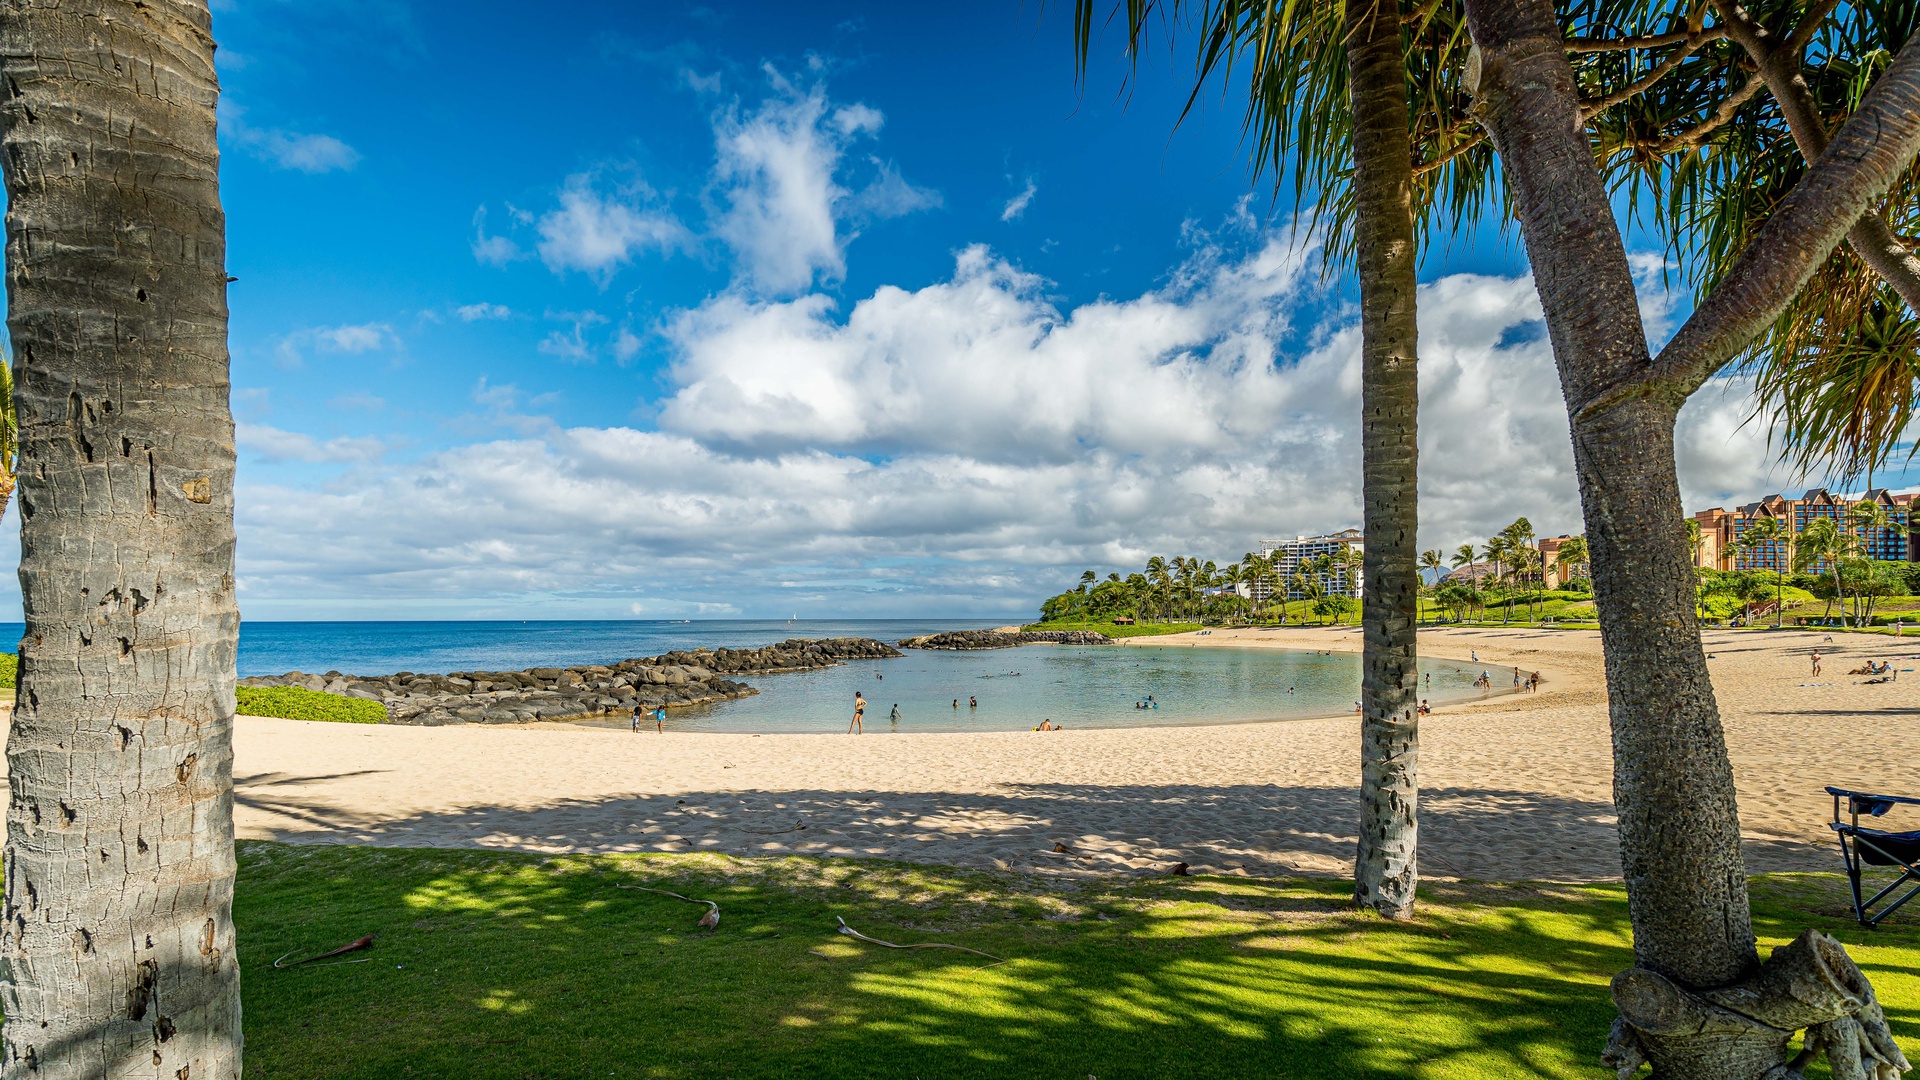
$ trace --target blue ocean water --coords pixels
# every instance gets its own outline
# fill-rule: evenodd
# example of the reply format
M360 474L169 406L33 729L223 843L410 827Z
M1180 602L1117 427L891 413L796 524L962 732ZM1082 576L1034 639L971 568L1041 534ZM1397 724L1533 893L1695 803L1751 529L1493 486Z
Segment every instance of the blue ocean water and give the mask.
M237 663L239 675L281 674L293 670L319 674L332 670L361 675L382 675L405 671L429 673L475 670L521 670L532 667L595 664L703 647L759 647L789 638L870 637L891 643L904 637L960 629L976 629L1006 624L990 620L752 620L636 621L242 622Z

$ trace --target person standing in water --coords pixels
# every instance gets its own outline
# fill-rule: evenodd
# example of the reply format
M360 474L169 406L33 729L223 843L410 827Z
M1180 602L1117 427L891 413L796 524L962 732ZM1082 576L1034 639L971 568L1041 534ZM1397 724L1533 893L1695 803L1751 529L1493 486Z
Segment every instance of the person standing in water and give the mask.
M977 701L977 697L970 695L969 704L970 709L977 708L978 703Z
M854 710L848 733L863 733L863 716L866 702L862 694L856 690L854 701Z
M900 712L898 704L894 703L891 708L889 719L891 728L897 732L900 719Z

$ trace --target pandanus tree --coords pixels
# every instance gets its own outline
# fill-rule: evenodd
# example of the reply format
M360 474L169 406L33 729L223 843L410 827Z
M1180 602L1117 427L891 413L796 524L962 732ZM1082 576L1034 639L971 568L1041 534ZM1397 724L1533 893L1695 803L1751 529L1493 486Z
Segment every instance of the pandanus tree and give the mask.
M11 792L7 816L5 919L0 935L0 981L7 1080L138 1076L222 1080L241 1075L238 962L230 912L234 873L231 764L237 614L233 569L233 429L229 408L224 220L219 196L214 45L206 0L12 0L0 5L0 154L6 188L7 325L17 358L23 631L17 706L6 744Z
M1743 239L1675 335L1651 354L1610 188L1595 153L1592 118L1567 50L1589 27L1562 19L1551 0L1463 0L1475 50L1464 71L1473 121L1489 133L1531 261L1567 406L1605 656L1615 759L1615 801L1636 964L1613 980L1619 1015L1605 1057L1625 1077L1645 1061L1669 1080L1749 1080L1786 1075L1823 1049L1837 1076L1865 1080L1908 1068L1864 977L1835 939L1810 931L1762 964L1755 947L1732 772L1699 634L1674 456L1674 427L1682 403L1772 327L1861 220L1875 214L1920 150L1920 48L1905 43L1880 69L1864 68L1868 87L1818 157ZM1668 47L1689 45L1705 34L1703 7L1678 8ZM1771 33L1797 51L1799 17ZM1817 2L1810 17L1818 24L1835 6ZM1806 1044L1798 1055L1790 1045L1802 1030Z

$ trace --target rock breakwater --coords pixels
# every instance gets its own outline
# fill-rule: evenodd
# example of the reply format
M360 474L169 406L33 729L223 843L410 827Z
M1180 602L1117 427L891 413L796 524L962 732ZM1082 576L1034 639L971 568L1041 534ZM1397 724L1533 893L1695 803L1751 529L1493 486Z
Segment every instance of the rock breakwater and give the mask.
M758 693L755 688L728 676L781 674L823 669L848 660L898 657L903 654L880 641L862 638L792 639L760 648L679 651L612 664L502 671L468 671L443 674L400 673L384 676L355 676L333 671L320 675L298 672L241 679L243 686L295 686L383 703L390 723L432 726L466 723L525 723L538 720L559 720L629 712L633 707L680 706L717 702Z
M973 631L954 631L908 638L896 643L902 648L941 650L977 650L1005 648L1037 643L1087 645L1112 644L1113 639L1101 633L1090 631L1026 631L1015 633L987 630Z

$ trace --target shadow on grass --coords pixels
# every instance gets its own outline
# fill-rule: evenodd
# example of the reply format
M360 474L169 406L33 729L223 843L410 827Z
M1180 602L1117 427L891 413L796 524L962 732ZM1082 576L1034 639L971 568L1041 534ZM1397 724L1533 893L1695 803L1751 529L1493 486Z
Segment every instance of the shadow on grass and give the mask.
M1426 885L1419 918L1397 925L1350 911L1343 882L1225 877L1073 882L889 862L692 855L537 856L514 853L297 846L244 843L238 919L244 941L248 1068L250 1077L1101 1077L1602 1077L1596 1058L1612 1015L1606 979L1630 962L1624 901L1615 885ZM1838 919L1803 915L1810 897L1833 902L1832 878L1802 874L1761 895L1763 934L1785 941L1804 923L1845 931ZM271 970L266 962L291 948L324 950L369 932L382 934L368 964ZM1862 959L1875 979L1920 965L1919 935L1910 924L1878 934ZM835 916L884 941L953 943L1007 958L1002 964L944 950L887 950L835 934ZM1920 990L1910 973L1881 988L1899 1034L1915 1036ZM693 929L703 907L614 885L661 887L721 904L721 930L710 935Z
M1350 873L1358 800L1352 788L1267 785L1133 784L1097 785L1033 784L972 793L820 790L749 791L723 790L557 802L539 807L469 806L413 815L387 815L377 807L340 805L286 777L236 777L236 803L261 813L249 830L270 839L418 847L471 846L556 853L717 851L746 855L797 854L895 858L1065 875L1159 871L1185 860L1197 871L1265 876ZM1619 875L1614 813L1611 803L1490 788L1429 788L1422 791L1422 858L1431 874L1482 880L1525 875L1559 881L1610 880ZM1747 865L1756 872L1829 869L1836 860L1825 843L1750 841ZM1079 855L1064 858L1052 850L1062 841Z

